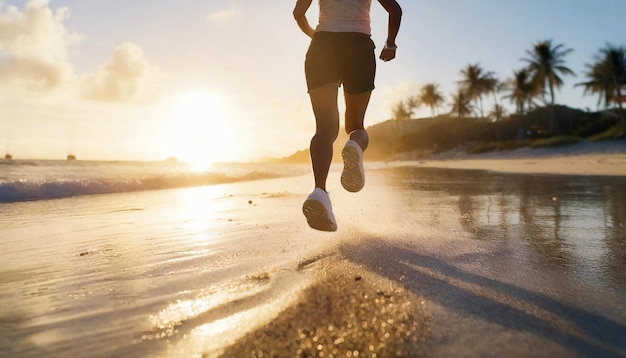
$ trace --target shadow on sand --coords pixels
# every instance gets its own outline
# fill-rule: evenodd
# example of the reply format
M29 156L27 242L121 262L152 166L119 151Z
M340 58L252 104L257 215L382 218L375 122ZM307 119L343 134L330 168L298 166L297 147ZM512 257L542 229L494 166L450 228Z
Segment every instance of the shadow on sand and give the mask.
M392 243L384 243L378 239L372 238L356 245L345 245L340 248L341 253L345 258L361 267L384 277L405 287L415 294L443 307L445 311L452 312L452 316L469 317L471 322L482 321L495 324L510 332L517 332L552 341L562 347L564 352L573 351L582 356L595 357L626 357L626 326L613 320L563 302L555 298L507 283L462 270L440 259L415 252ZM441 322L435 316L433 325L443 324L460 325L467 324L468 320ZM491 339L490 332L472 333L487 341ZM467 345L467 340L459 339L465 342L465 346L458 346L460 353L473 349ZM470 333L474 327L470 325L462 329ZM511 348L501 347L510 356ZM539 355L548 354L552 352L539 351ZM447 340L446 345L455 344ZM542 349L537 346L530 349ZM517 355L525 355L522 351Z

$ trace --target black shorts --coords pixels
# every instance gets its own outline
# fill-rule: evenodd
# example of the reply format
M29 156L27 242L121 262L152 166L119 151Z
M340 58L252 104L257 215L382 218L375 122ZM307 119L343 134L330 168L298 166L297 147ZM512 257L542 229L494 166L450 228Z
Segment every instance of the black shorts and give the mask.
M324 85L335 83L343 84L345 92L352 94L358 94L374 90L374 81L376 69L375 46L369 35L355 32L316 32L306 53L305 70L307 85L309 91Z

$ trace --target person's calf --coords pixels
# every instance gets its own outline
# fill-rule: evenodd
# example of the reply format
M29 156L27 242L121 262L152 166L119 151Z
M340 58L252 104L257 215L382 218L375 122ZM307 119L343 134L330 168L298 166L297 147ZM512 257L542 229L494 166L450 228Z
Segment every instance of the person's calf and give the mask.
M357 129L350 132L349 133L349 139L354 141L355 142L360 146L363 151L368 147L369 143L369 137L367 131L363 129Z

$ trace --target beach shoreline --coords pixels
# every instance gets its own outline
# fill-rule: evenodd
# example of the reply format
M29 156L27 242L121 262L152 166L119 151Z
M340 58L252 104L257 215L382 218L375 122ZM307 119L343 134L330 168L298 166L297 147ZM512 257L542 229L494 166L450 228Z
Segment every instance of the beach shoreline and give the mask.
M447 356L624 356L626 342L619 334L626 325L623 316L624 289L624 180L613 177L526 176L491 172L437 169L401 163L367 163L367 186L356 195L342 189L340 182L341 167L331 169L328 188L339 228L334 234L309 229L300 208L312 185L310 174L196 187L81 196L4 204L0 208L11 220L4 222L0 300L4 307L0 355L25 356L73 356L89 346L93 356L139 357L198 356L322 356L326 357ZM600 153L613 159L622 154ZM441 163L464 161L441 158Z
M583 142L573 145L554 148L523 148L515 150L491 152L479 154L469 154L462 148L435 154L423 159L392 162L396 166L412 166L435 168L486 170L501 172L527 174L595 175L608 176L626 176L626 140L598 142Z

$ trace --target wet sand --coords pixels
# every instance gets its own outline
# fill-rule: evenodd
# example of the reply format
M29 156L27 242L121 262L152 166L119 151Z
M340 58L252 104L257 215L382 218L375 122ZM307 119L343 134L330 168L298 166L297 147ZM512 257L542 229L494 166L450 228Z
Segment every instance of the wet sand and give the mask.
M299 208L310 187L310 176L206 187L10 204L0 207L0 214L13 220L3 223L3 249L0 253L0 355L20 357L78 356L88 348L91 357L237 357L241 356L406 357L584 357L626 357L626 242L626 183L621 177L514 174L477 170L455 170L414 166L379 165L368 168L366 188L356 195L341 190L338 169L329 176L329 190L340 230L330 234L309 230Z
M618 177L577 177L545 175L492 174L482 171L463 171L401 166L394 169L369 173L376 185L387 188L385 195L374 198L371 191L365 191L370 204L348 215L341 215L347 205L365 205L362 201L336 203L340 224L350 217L378 218L358 228L359 223L349 223L348 233L340 234L340 242L322 264L314 265L316 283L304 291L299 302L262 327L248 334L227 350L224 356L277 357L290 356L365 357L440 357L444 356L465 357L626 357L626 271L621 263L626 257L625 235L626 231L626 184ZM393 325L379 326L370 322L386 322L380 317L391 317ZM387 303L394 303L394 311L388 311Z
M261 329L247 335L224 353L223 357L289 357L293 356L312 357L360 357L423 356L430 330L427 317L422 307L425 302L402 287L344 260L331 256L307 268L315 271L317 279L313 285L305 290L297 303L283 312L274 320L268 323Z

